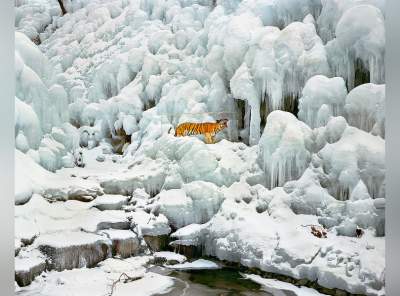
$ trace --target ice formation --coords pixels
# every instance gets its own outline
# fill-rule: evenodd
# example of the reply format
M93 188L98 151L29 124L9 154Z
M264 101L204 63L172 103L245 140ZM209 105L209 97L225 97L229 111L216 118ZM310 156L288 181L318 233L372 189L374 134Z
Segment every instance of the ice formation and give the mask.
M335 30L335 34L336 38L328 42L326 46L330 60L331 67L335 75L344 77L347 82L349 91L361 83L370 82L379 84L384 82L384 66L385 38L384 17L381 10L371 5L364 4L352 7L344 12L337 24Z
M281 186L286 182L300 177L308 165L311 158L311 153L313 148L312 133L311 129L303 122L297 120L293 114L281 111L274 111L268 116L265 128L259 144L259 161L266 174L266 187L271 188Z
M373 133L375 135L380 135L383 139L385 136L385 85L378 85L370 83L358 86L347 95L345 107L346 117L350 125L352 125L365 131Z
M145 268L158 260L179 261L178 268L215 267L213 263L198 261L184 263L185 257L164 252L167 248L206 255L298 279L314 281L323 287L370 295L384 295L385 177L385 88L384 65L385 37L383 0L266 0L168 1L84 0L64 1L67 11L63 17L55 0L18 0L15 4L15 68L16 89L15 102L15 199L17 283L18 293L50 295L56 285L61 296L77 290L104 296L108 279L116 279L121 272L143 276L140 280L118 285L114 295L124 295L141 289L146 293L164 293L176 284L171 277L150 272ZM174 129L182 122L212 122L228 118L228 128L218 133L215 144L204 144L204 136L174 137ZM317 238L310 230L310 225L325 227L327 238ZM57 265L49 265L48 257L53 257ZM76 242L68 244L68 234ZM128 258L112 259L117 255Z
M336 116L343 115L346 96L347 92L344 80L340 77L328 78L322 75L318 75L310 78L305 85L302 92L302 96L299 101L299 109L298 118L313 128L326 125L331 116Z
M332 194L340 200L347 199L360 180L362 180L368 189L369 194L374 198L384 197L385 156L385 142L379 136L375 136L353 127L346 127L339 141L331 144L329 142L318 154L322 159L323 167L331 183L330 187Z

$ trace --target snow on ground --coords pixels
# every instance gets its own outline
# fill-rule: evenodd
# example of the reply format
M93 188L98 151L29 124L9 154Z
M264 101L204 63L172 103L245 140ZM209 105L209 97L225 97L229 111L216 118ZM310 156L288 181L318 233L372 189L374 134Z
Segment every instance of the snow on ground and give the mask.
M102 190L97 183L86 180L79 180L68 177L63 177L52 173L39 166L35 161L25 154L17 150L15 152L15 203L20 204L27 203L34 193L41 194L51 199L58 199L65 200L75 198L73 197L86 196L93 197L102 193Z
M160 252L156 252L153 254L155 257L156 258L163 258L167 260L167 262L170 261L177 261L178 263L182 263L186 261L187 260L186 257L180 254L172 252L166 251L162 251Z
M262 285L264 290L274 295L280 293L276 291L284 290L293 292L297 296L313 296L326 295L320 293L313 289L305 287L298 287L294 285L276 280L263 278L257 275L251 274L243 274L243 278L249 279L257 283Z
M172 269L183 270L189 270L196 269L194 270L207 269L217 269L221 267L217 264L215 262L203 259L199 259L192 262L180 263L181 264L168 265L167 267Z
M87 295L100 296L110 292L112 283L118 279L123 272L132 277L143 277L136 281L125 283L122 282L116 285L113 295L132 295L132 291L135 291L135 295L149 295L166 292L173 284L172 278L145 271L144 265L148 263L149 257L133 257L124 260L114 259L108 259L102 262L98 267L90 269L86 268L67 270L60 272L48 272L45 277L39 277L27 288L23 288L18 292L22 295L35 295L35 293L40 293L40 295Z
M67 14L61 16L57 1L39 0L18 0L15 4L16 79L15 158L15 228L16 264L19 271L16 290L25 295L81 294L104 295L111 281L123 272L145 276L140 280L118 285L115 294L121 295L140 290L146 295L165 292L175 284L171 278L146 271L145 265L156 257L179 262L174 268L213 267L202 259L187 264L184 257L161 250L150 257L149 242L156 246L169 244L176 249L196 247L207 255L272 272L313 281L324 287L369 295L384 295L385 177L385 155L384 0L347 1L285 0L208 1L94 0L65 1ZM204 144L204 136L174 137L174 129L182 122L209 122L228 118L228 128L216 134L216 144ZM309 290L253 278L277 289L288 289L301 295ZM311 233L311 226L325 229L328 238L318 238Z

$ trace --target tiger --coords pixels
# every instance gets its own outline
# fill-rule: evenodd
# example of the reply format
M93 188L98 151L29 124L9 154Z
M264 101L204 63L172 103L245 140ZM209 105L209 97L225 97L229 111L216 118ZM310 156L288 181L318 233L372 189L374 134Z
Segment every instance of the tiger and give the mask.
M182 123L178 125L175 131L175 137L188 136L193 135L204 134L206 144L214 144L215 140L214 138L216 134L226 128L227 128L228 119L220 119L215 122L194 123L188 122Z

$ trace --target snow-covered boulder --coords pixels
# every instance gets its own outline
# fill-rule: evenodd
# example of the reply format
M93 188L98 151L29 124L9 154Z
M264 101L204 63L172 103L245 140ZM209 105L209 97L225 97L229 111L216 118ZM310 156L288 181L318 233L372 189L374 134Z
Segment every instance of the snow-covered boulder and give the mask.
M112 252L113 256L119 255L123 258L131 257L139 253L139 241L136 234L135 234L130 230L125 230L109 229L107 230L103 230L98 233L106 237L112 241Z
M64 232L60 233L40 235L39 238L35 240L35 246L50 259L47 265L48 269L61 271L65 269L70 269L86 267L94 267L98 262L102 261L111 256L112 244L110 240L102 236L83 232Z
M15 279L19 286L22 287L29 285L32 281L46 269L46 257L37 250L35 250L28 252L21 252L18 257L15 258Z

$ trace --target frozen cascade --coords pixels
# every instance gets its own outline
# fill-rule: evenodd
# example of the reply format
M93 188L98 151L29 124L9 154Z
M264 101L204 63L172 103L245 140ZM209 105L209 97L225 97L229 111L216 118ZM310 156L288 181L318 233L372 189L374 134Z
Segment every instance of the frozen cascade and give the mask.
M259 31L256 40L258 44L252 49L248 51L245 60L250 67L257 87L257 92L260 96L262 100L268 100L267 106L269 111L278 110L282 110L295 113L298 98L306 81L311 77L318 74L330 76L330 69L326 52L321 40L316 33L314 24L306 20L303 22L295 22L290 24L281 31L277 28L273 27L266 27ZM264 115L267 116L268 112Z
M347 95L345 107L346 114L346 118L349 124L359 128L367 132L371 132L375 135L380 135L383 139L385 136L385 85L379 85L368 83L359 86L355 88Z
M323 167L330 181L330 194L340 200L347 200L361 179L368 189L368 192L372 198L379 198L384 197L385 159L385 142L381 137L373 135L348 125L344 130L340 138L337 142L327 144L318 154L322 160Z
M266 183L267 188L273 188L278 186L282 186L285 182L299 178L307 167L311 158L311 152L313 147L312 132L310 128L304 123L296 119L294 115L290 113L282 111L273 111L268 116L266 125L259 144L259 161L267 176Z
M353 7L361 4L365 4L372 5L376 7L381 11L384 16L385 12L385 0L337 0L333 1L322 1L322 10L317 19L317 23L318 33L321 38L325 43L335 38L335 30L338 23L343 14L349 9Z
M323 126L327 124L330 116L338 116L343 114L345 101L347 92L344 80L340 77L328 78L321 75L317 75L310 78L306 83L302 92L302 96L299 101L299 114L298 112L299 119L303 121L312 128Z
M235 98L243 100L247 102L250 109L249 141L249 145L256 145L260 138L260 102L259 98L256 93L253 80L246 64L244 62L238 69L235 73L230 82L231 88L232 93ZM247 109L246 113L249 111Z
M384 82L384 67L385 37L384 18L381 10L371 5L359 5L348 9L339 20L335 32L336 38L328 42L326 46L330 65L335 75L345 77L349 91L359 84L369 82L380 84ZM357 76L369 75L369 81L364 81L368 78L362 78ZM361 82L356 80L361 78ZM363 72L368 71L368 73Z

